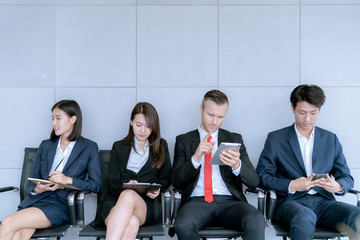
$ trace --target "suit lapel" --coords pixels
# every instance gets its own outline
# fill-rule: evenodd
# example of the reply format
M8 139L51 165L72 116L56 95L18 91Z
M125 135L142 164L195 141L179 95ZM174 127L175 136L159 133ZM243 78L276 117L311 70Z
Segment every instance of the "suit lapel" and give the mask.
M193 134L191 138L192 143L191 141L192 154L194 154L195 153L198 146L200 142L200 136L198 130L194 130Z
M51 170L51 168L53 164L55 156L58 143L60 138L57 138L57 140L53 141L50 142L51 146L49 149L48 153L47 162L47 167L46 165L47 173L49 174Z
M218 134L218 147L222 141L223 142L229 141L229 139L228 141L222 129L219 129Z
M127 166L129 159L131 151L132 146L128 143L127 139L121 147L124 149L119 149L119 150L121 154L121 159L120 157L121 165L122 169L127 170Z
M312 160L312 164L313 172L315 173L319 173L318 170L321 169L322 169L321 166L322 162L321 161L317 161L319 155L321 156L319 152L320 152L321 149L323 149L322 144L324 141L322 140L323 136L321 132L318 131L318 128L315 127L315 136L313 149Z
M80 153L83 149L84 148L83 143L83 139L81 136L76 142L67 162L62 172L65 172L67 169L72 163Z
M298 162L302 168L303 172L305 175L306 177L306 173L304 163L301 152L297 136L296 135L295 129L293 124L291 127L290 125L289 131L288 140L291 147L295 155Z

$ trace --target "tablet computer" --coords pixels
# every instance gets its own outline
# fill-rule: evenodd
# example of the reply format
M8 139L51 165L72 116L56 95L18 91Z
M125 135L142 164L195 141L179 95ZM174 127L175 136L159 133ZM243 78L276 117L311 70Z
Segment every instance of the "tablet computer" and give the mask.
M81 190L77 188L70 185L65 184L57 183L42 179L32 178L28 178L29 181L31 181L36 184L39 182L42 184L48 184L53 185L57 184L63 188L77 190Z
M212 157L211 161L210 159L210 164L215 165L225 165L220 159L220 155L222 152L231 150L235 151L239 151L241 144L242 143L236 143L222 142L218 148L217 150Z
M124 189L132 189L140 194L145 194L149 191L154 191L158 190L161 186L160 184L142 183L124 183L122 187Z

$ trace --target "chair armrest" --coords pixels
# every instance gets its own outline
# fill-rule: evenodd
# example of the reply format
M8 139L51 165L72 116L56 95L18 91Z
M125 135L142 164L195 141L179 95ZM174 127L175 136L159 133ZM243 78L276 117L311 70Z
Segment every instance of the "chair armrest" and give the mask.
M177 190L174 190L174 201L173 212L171 218L171 223L172 227L174 225L177 214L178 211L181 205L181 201L182 195L181 191Z
M273 190L266 190L267 197L266 198L266 220L269 222L271 222L274 216L274 214L277 198L276 192Z
M164 199L163 197L164 203L163 201L164 207L164 213L163 224L167 227L169 227L171 224L171 194L170 190L167 189L163 191Z
M74 224L78 227L84 227L85 225L85 218L84 203L85 195L86 195L92 192L89 191L79 191L75 193L77 193L76 202L76 224Z
M245 193L250 193L257 194L258 200L258 209L264 216L265 202L265 197L264 190L263 190L259 188L254 189L248 188L246 190L245 188Z
M174 190L174 195L173 199L174 203L173 204L173 208L170 225L168 232L168 234L170 237L174 237L175 235L175 231L173 225L174 225L177 214L178 211L181 205L181 201L182 195L180 190Z
M76 226L76 214L75 203L75 199L77 191L71 191L68 195L68 205L69 213L70 223L72 226Z
M350 192L349 193L355 194L357 197L357 206L360 207L360 191L358 190L352 189L348 191Z
M0 188L0 193L3 192L11 191L15 191L15 192L19 191L19 188L11 186L6 187Z

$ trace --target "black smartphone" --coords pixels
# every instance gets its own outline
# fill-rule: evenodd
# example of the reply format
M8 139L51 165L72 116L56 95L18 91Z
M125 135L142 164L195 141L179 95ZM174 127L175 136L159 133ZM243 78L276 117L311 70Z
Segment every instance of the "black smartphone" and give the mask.
M326 179L327 178L327 174L316 174L313 178L312 180L315 180L323 178Z

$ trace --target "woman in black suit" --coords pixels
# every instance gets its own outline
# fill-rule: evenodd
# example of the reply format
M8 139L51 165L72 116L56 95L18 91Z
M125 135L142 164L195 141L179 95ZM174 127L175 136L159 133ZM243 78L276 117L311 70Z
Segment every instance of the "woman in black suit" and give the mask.
M160 137L159 117L155 109L151 104L144 102L140 102L134 108L131 115L128 135L122 140L114 143L111 153L109 165L109 179L107 184L108 192L102 204L101 215L107 227L106 236L106 240L119 239L135 239L140 226L145 224L151 222L153 214L153 207L155 198L159 197L160 189L141 194L129 189L125 190L122 189L123 183L154 183L161 184L161 190L170 186L170 176L171 164L167 144L165 140Z
M38 149L34 165L32 170L31 177L41 179L48 179L55 184L44 184L29 182L28 187L29 196L20 203L18 211L4 218L0 227L0 240L17 240L30 239L36 229L52 227L53 228L69 221L67 197L70 190L62 188L59 184L64 184L73 186L80 189L99 193L102 187L101 178L101 169L97 144L91 140L81 137L82 123L82 114L79 106L74 100L62 100L54 105L52 109L52 123L53 129L49 139L42 142ZM84 178L88 175L87 179Z

